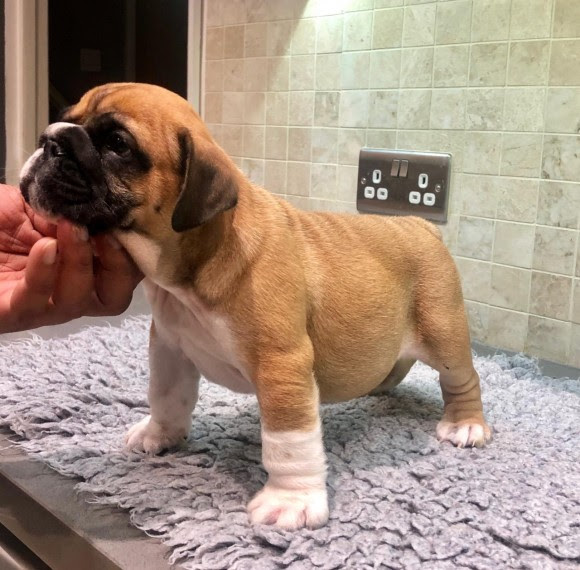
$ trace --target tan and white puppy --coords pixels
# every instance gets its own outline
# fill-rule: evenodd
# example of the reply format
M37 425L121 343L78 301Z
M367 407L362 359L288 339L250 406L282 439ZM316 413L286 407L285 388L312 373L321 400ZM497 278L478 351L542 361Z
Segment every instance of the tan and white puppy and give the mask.
M328 518L325 457L319 412L320 402L338 402L382 390L399 383L417 358L439 371L445 409L436 435L458 446L482 446L491 436L483 418L478 375L473 367L469 336L458 273L436 227L421 219L303 212L248 181L213 139L199 117L184 99L159 87L140 84L110 84L93 89L65 114L64 121L49 126L22 172L21 191L32 206L50 216L64 216L96 232L113 231L146 276L145 285L152 307L149 399L151 415L131 428L127 437L128 447L154 453L178 443L188 434L201 376L237 391L256 393L261 413L263 460L269 480L248 506L252 522L276 524L287 529L321 526Z

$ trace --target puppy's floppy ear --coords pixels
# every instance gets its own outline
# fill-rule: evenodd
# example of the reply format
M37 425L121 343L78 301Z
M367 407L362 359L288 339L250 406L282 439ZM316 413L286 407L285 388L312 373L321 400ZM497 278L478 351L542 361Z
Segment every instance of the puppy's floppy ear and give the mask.
M172 215L172 227L174 231L181 232L195 228L210 220L216 215L235 206L237 202L237 189L236 182L228 171L228 165L224 163L220 169L220 158L217 151L213 161L206 156L200 156L196 154L192 138L188 130L183 130L178 135L178 139L181 156L180 160L182 181L181 191Z

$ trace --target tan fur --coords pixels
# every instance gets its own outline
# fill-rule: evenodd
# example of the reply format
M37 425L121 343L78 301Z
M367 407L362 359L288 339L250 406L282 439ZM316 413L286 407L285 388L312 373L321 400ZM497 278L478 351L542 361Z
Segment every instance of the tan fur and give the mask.
M483 419L478 378L472 365L469 337L458 273L436 227L421 219L302 212L248 181L213 139L196 113L179 97L157 87L127 84L105 86L87 93L68 117L84 124L99 113L114 112L125 122L154 165L149 173L132 181L131 189L143 203L133 212L134 230L148 235L162 250L155 277L169 285L191 289L211 309L229 318L238 350L255 384L264 425L271 430L307 430L318 424L318 403L340 401L367 394L380 386L394 369L404 376L414 358L424 360L440 372L445 405L445 421L458 425L476 423L490 433ZM199 227L179 234L171 229L171 217L180 189L177 131L187 127L195 147L195 158L229 174L238 191L238 205Z

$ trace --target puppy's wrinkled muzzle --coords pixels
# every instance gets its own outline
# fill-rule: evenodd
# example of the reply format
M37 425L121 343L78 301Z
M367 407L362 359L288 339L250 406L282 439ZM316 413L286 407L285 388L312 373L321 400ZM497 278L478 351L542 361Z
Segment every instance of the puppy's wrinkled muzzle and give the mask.
M43 162L42 166L37 173L37 180L40 184L53 198L71 204L80 204L95 200L104 195L106 191L98 153L86 131L80 126L68 123L56 123L49 126L40 138L40 144L43 150L42 156Z

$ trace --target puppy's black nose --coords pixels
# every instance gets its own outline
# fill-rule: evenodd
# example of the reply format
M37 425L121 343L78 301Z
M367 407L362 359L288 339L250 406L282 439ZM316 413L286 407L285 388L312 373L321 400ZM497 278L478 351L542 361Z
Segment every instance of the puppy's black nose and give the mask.
M63 147L54 140L48 139L44 146L44 151L45 157L65 157L66 153Z

